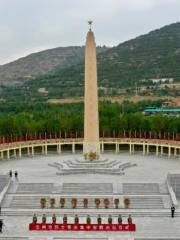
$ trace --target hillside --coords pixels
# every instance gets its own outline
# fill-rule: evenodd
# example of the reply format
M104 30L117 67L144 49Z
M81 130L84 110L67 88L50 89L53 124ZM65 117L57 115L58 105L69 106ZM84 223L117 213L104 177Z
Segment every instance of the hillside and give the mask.
M79 58L82 58L83 52L82 54L83 50L81 47L58 47L60 48L56 48L28 55L27 57L21 58L16 61L0 66L0 82L2 82L6 84L9 83L18 82L24 79L28 79L33 78L38 75L41 75L49 72L55 68L55 67L59 67L60 68L68 64L72 58L73 62L78 62Z
M121 89L125 89L133 87L137 84L141 87L144 83L147 87L149 79L156 78L174 78L175 81L180 81L180 23L174 23L144 35L120 44L113 48L103 51L98 54L98 75L100 95L118 95ZM76 57L77 53L75 53L75 57L72 58L74 65L69 66L65 60L63 65L57 66L53 69L53 73L51 73L40 76L33 80L26 81L24 85L20 87L17 86L9 89L3 88L4 97L6 97L5 92L9 96L15 96L20 99L42 99L46 100L54 98L63 98L83 95L84 65L82 58L78 58L79 62L78 62ZM43 89L43 91L39 91L39 89Z

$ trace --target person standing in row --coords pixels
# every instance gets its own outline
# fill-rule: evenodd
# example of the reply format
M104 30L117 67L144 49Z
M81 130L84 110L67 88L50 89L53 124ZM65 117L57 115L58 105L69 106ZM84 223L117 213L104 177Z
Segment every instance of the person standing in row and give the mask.
M101 215L98 215L97 222L98 224L102 224L102 220Z
M175 207L174 204L172 204L171 209L171 217L174 218L175 211Z
M55 224L56 224L56 216L57 215L53 214L52 219L52 223Z
M68 221L66 213L63 218L63 224L67 224L67 219Z
M108 220L108 224L112 224L112 217L113 216L109 215Z
M12 177L12 170L10 170L9 173L9 177Z
M91 224L91 219L89 214L87 217L87 224Z
M74 220L75 224L79 224L79 218L77 214L76 213Z
M118 224L122 224L122 217L119 213L118 220Z
M128 224L132 224L132 219L131 215L129 215L128 220Z
M42 223L45 224L46 224L46 216L47 215L43 214L42 219Z
M37 222L37 215L35 213L33 216L33 223L36 224Z

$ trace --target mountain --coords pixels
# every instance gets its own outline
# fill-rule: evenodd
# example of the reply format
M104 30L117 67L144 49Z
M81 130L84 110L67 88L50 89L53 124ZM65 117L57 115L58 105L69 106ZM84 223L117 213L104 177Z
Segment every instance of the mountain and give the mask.
M24 80L31 79L39 75L45 74L51 71L55 68L58 67L59 69L69 65L77 63L81 58L82 60L83 52L83 48L81 47L72 46L70 47L60 47L31 54L26 57L21 58L13 62L0 66L0 82L4 83L5 84L17 82Z
M99 90L101 95L118 94L119 89L133 87L135 84L142 85L142 82L150 81L153 78L174 78L175 81L180 81L180 22L169 25L133 39L125 42L117 46L98 53L98 70ZM23 96L23 99L42 99L47 100L53 98L59 98L79 96L83 96L84 64L84 59L76 57L78 54L79 48L72 59L71 64L68 64L69 57L58 66L58 64L53 68L53 72L36 77L35 79L26 81L22 87L17 86L10 89L6 89L2 92L14 96L14 94L20 98Z

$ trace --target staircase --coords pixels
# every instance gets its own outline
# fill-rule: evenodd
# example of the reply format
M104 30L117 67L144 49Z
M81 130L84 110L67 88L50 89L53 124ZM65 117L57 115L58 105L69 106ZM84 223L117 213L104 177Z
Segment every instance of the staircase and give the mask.
M62 193L65 194L99 194L112 194L113 192L113 184L111 183L64 183L62 187Z
M22 194L28 194L35 193L33 194L48 193L46 194L51 193L53 192L53 185L55 184L49 183L20 183L18 186L17 191L15 192Z
M144 195L152 195L159 194L160 192L159 188L159 184L157 183L123 183L123 193L126 194L139 195L137 194Z
M7 186L9 181L9 177L6 175L0 175L0 192L2 192L5 186Z
M180 174L169 174L168 177L170 181L170 183L176 195L177 199L180 199Z
M129 196L130 202L130 208L133 209L162 209L164 208L164 204L163 201L162 196L142 196L138 195L140 196L136 196L132 195L134 196Z

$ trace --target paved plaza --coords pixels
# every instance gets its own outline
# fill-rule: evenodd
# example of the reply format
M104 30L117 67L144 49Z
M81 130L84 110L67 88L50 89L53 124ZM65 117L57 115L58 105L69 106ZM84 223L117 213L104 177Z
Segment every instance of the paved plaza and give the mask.
M102 155L100 162L84 162L81 154L63 154L59 155L51 153L47 156L24 157L21 159L4 160L0 162L0 175L4 175L8 173L10 169L19 173L18 179L12 178L12 180L2 202L2 215L5 225L2 233L0 239L8 240L15 239L43 240L58 239L65 240L79 239L84 240L109 239L180 239L180 209L176 206L176 213L174 219L170 217L171 197L167 185L167 177L168 173L180 173L180 158L168 158L167 156L157 157L154 155L144 156L140 153L131 156L127 153L111 154L111 153ZM137 228L136 233L114 232L29 232L28 225L32 220L33 213L36 213L40 222L43 213L47 214L47 222L51 221L52 214L55 213L57 217L57 221L62 221L63 214L67 214L69 222L72 223L75 214L78 214L82 223L86 221L87 214L90 214L93 223L95 223L99 213L106 224L109 213L111 214L115 223L118 214L121 214L125 223L130 213ZM49 199L53 196L57 200L62 196L67 199L67 205L63 210L59 207L41 209L40 204L40 200L43 196ZM108 210L101 207L97 210L93 205L93 199L97 197L102 198L108 197L111 201ZM84 197L89 198L89 209L84 209L80 204L76 209L72 209L70 202L72 197L76 197L80 202ZM130 197L131 205L129 209L123 208L123 198L126 196ZM120 208L116 209L113 206L113 200L116 196L120 199ZM101 172L92 172L96 169ZM119 173L117 169L121 170ZM82 172L86 169L85 173Z

